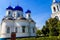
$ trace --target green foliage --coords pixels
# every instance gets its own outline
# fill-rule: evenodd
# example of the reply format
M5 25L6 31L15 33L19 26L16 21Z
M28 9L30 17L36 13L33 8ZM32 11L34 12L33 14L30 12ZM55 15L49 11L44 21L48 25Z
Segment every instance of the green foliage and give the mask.
M60 29L60 21L58 19L54 18L51 18L47 20L45 24L45 26L43 26L42 31L44 35L50 34L48 35L52 36L58 36L60 32L59 33ZM48 31L47 32L47 30L48 30Z
M43 26L42 33L45 35L43 36L48 36L49 30L49 28L45 26Z
M42 30L37 30L36 34L39 36L39 34L40 36L42 32L40 31Z
M54 28L52 28L51 31L52 32L51 35L54 36L59 36L59 34L58 29Z

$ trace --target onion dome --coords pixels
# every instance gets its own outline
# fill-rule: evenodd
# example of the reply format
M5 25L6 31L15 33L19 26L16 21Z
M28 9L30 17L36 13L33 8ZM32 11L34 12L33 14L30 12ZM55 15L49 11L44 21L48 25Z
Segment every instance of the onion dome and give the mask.
M10 5L7 9L6 7L6 10L13 10L13 9Z
M13 9L15 10L22 11L23 13L23 8L19 6L17 6Z
M27 10L26 13L31 13L31 11L29 10Z

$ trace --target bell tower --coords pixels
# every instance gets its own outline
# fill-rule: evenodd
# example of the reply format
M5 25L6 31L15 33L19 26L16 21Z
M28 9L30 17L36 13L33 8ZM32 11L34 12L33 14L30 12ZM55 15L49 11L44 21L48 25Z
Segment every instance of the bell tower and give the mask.
M59 11L59 2L58 2L55 0L53 0L53 2L51 6L52 13L55 13Z
M60 2L56 0L53 0L51 7L52 13L51 17L53 18L58 17L60 20Z

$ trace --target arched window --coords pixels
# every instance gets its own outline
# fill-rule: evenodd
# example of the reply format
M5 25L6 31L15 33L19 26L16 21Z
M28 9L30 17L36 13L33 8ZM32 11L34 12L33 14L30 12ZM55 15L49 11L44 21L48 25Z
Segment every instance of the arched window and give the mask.
M25 26L22 26L22 32L25 33Z
M54 7L53 6L54 12L56 12L56 8Z
M35 33L35 28L33 28L33 33Z
M18 17L20 17L20 14L18 12Z
M14 12L14 17L16 17L16 14Z
M10 33L10 27L7 27L7 33Z
M30 13L29 16L30 18Z
M57 7L58 11L59 11L58 5Z
M8 14L10 15L11 12L9 10Z
M18 30L16 26L15 30L16 34Z

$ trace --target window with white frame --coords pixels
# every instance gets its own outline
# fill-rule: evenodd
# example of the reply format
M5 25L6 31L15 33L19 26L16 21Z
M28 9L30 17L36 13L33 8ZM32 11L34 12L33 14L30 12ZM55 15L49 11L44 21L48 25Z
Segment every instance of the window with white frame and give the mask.
M7 33L10 33L10 27L7 27Z
M20 14L18 12L18 17L20 17Z
M25 26L22 26L22 32L25 33Z
M18 30L16 26L15 30L16 34Z
M35 33L35 28L33 28L33 33Z
M57 6L58 11L59 11L59 7Z
M11 12L9 10L8 14L10 15Z

